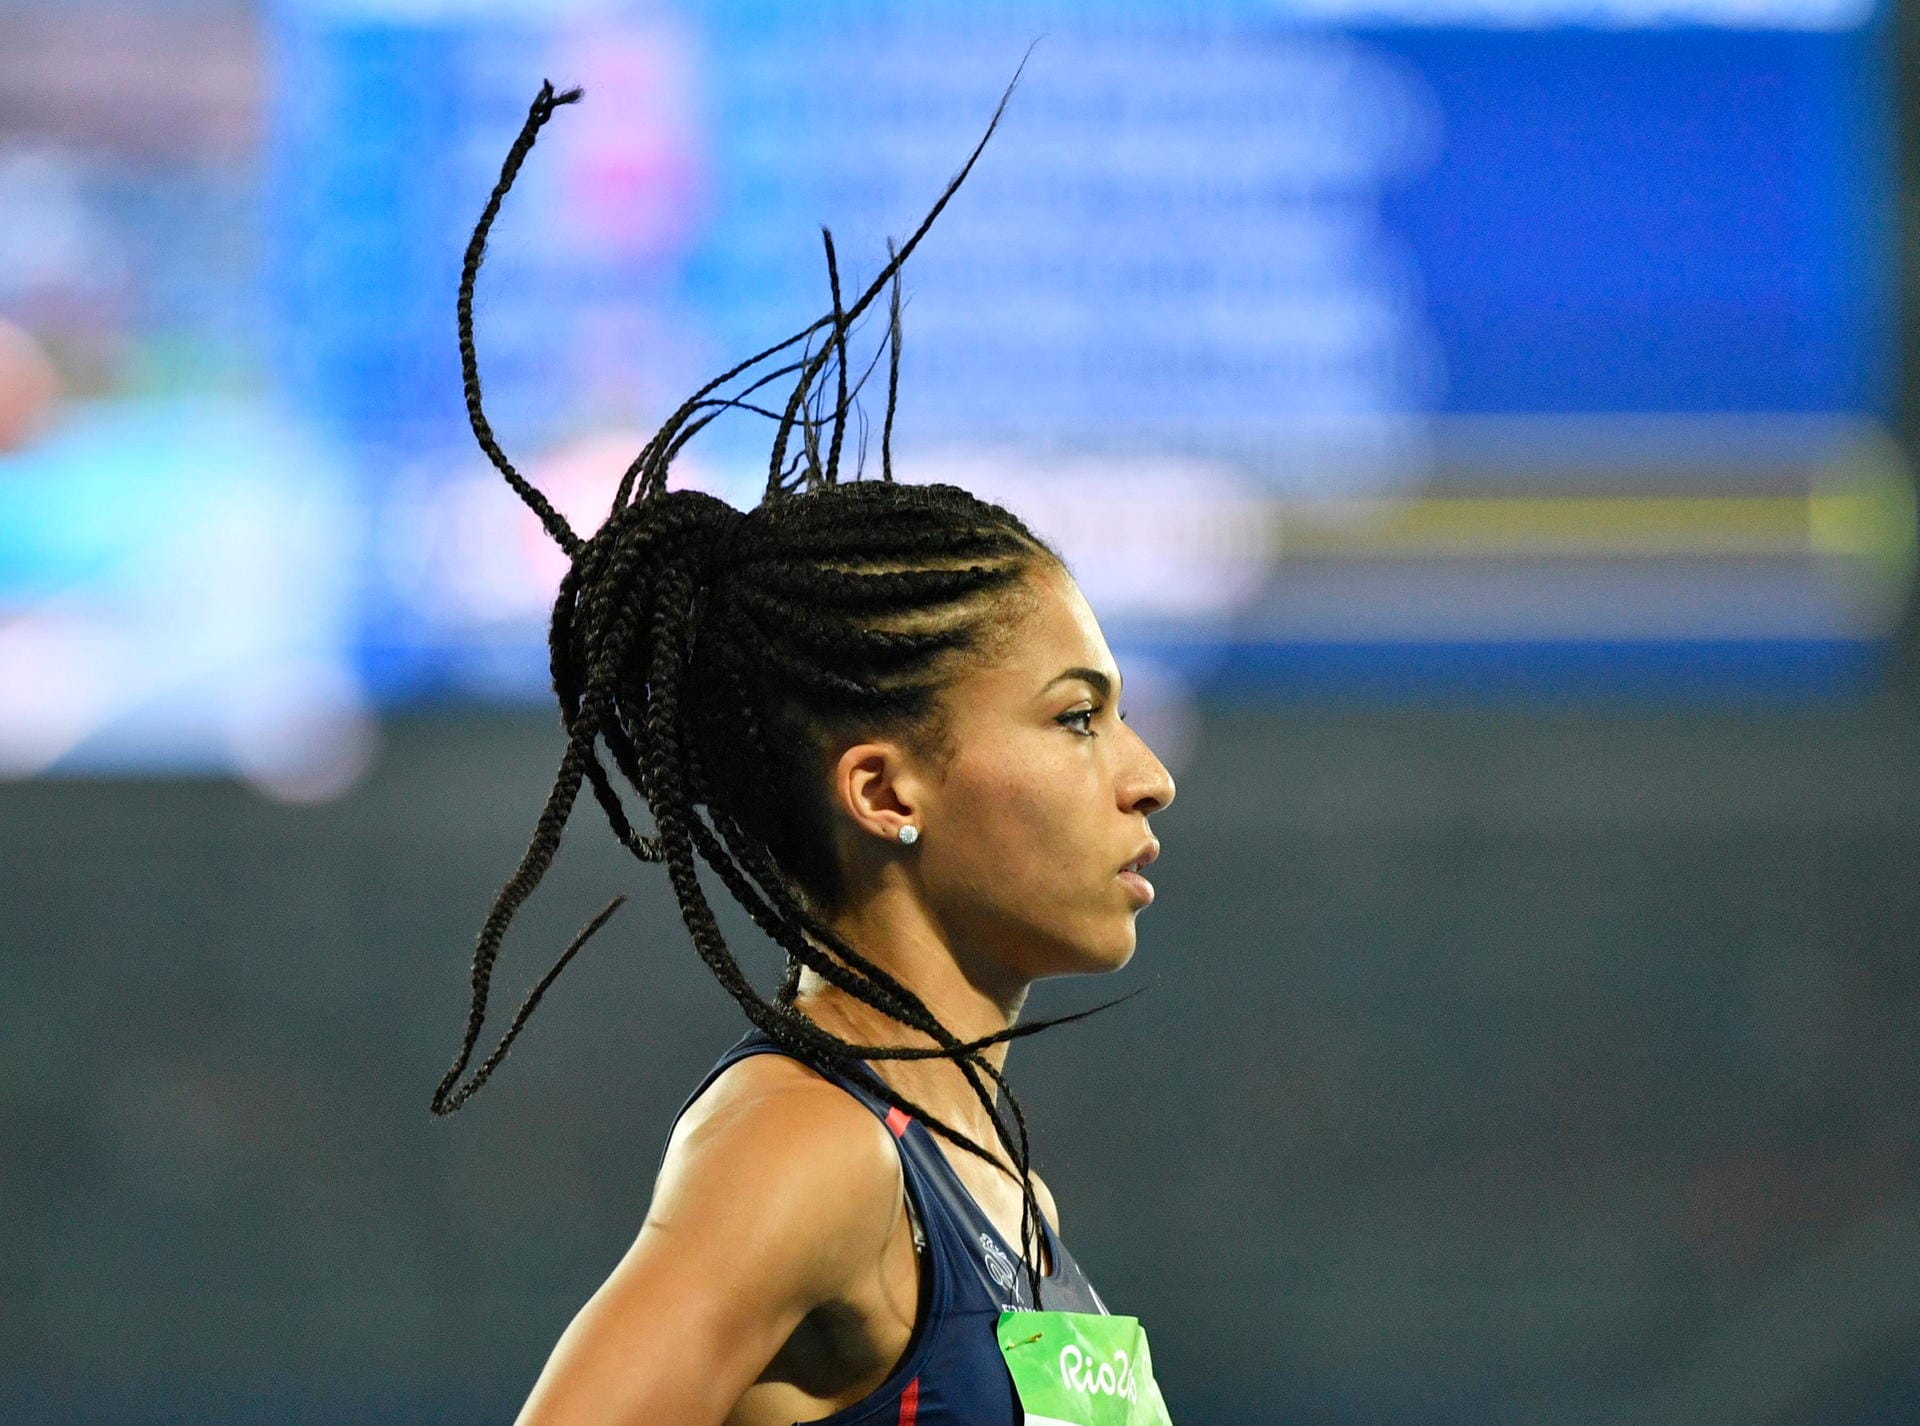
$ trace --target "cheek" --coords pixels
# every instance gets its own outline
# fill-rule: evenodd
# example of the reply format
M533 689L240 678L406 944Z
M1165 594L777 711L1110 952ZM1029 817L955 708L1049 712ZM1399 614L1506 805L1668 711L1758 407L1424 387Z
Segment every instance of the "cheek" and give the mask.
M974 894L992 902L1031 901L1036 890L1055 888L1084 863L1089 807L1085 759L1035 756L1017 762L1001 762L988 772L969 777L962 796L954 801L950 819L956 877Z

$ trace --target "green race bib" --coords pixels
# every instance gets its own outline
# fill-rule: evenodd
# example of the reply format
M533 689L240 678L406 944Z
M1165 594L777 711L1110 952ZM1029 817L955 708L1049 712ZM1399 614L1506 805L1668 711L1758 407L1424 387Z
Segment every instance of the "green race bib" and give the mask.
M1154 1379L1145 1331L1136 1317L1067 1311L1004 1311L998 1318L997 1337L1029 1426L1171 1426L1166 1407Z

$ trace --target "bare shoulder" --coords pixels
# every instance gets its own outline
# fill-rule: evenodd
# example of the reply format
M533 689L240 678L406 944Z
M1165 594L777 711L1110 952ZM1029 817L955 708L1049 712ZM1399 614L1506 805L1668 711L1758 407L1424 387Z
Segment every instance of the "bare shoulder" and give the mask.
M903 1174L889 1129L867 1106L804 1064L786 1055L767 1053L745 1057L722 1072L681 1117L667 1145L647 1222L690 1209L685 1188L732 1185L724 1200L753 1202L764 1212L771 1193L783 1203L802 1202L821 1228L841 1226L857 1234L863 1226L881 1243L890 1217L888 1208L902 1193ZM725 1208L702 1197L696 1207L704 1213ZM821 1213L843 1221L841 1225L818 1223Z
M763 1053L746 1056L726 1068L685 1110L668 1141L667 1156L670 1161L680 1147L748 1121L759 1129L776 1128L789 1117L805 1122L807 1128L847 1133L887 1148L890 1136L881 1120L861 1102L807 1065L785 1054ZM775 1135L784 1140L795 1136Z
M684 1113L671 1135L643 1224L630 1249L562 1336L520 1418L519 1426L633 1426L663 1420L719 1425L815 1310L857 1299L881 1262L901 1213L902 1172L891 1134L875 1114L844 1091L786 1056L752 1056L726 1068Z

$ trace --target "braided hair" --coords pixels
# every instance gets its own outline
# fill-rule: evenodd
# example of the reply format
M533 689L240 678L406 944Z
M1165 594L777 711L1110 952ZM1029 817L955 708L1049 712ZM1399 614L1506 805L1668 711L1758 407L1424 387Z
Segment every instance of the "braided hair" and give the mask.
M1012 513L952 485L895 483L890 454L900 351L900 268L972 168L1005 111L1011 84L971 154L918 226L864 291L844 301L831 233L822 228L832 311L704 385L677 409L627 468L603 525L585 538L510 464L484 417L472 333L472 293L492 221L543 124L582 90L555 94L549 82L537 96L467 247L457 303L467 415L482 449L571 560L552 609L548 656L568 742L526 854L496 896L477 939L464 1044L431 1099L435 1115L454 1113L497 1068L552 981L625 900L616 896L569 943L464 1085L486 1014L493 967L510 922L549 868L583 782L589 786L617 840L643 862L663 862L695 949L752 1022L798 1059L854 1075L960 1148L1006 1171L996 1155L898 1093L862 1061L945 1057L957 1063L1016 1167L1023 1194L1021 1250L1034 1302L1039 1304L1038 1223L1024 1114L985 1047L1085 1016L1130 997L961 1042L908 986L839 937L828 923L847 891L834 855L823 759L850 737L886 734L938 766L954 753L942 692L962 670L999 658L1035 599L1028 576L1066 562ZM669 463L698 431L726 410L747 410L777 422L763 501L745 513L702 491L666 488ZM864 479L864 417L853 481L838 480L852 401L880 355L849 388L848 336L882 292L890 292L881 479ZM802 968L933 1041L935 1047L847 1043L794 1006ZM727 946L696 874L700 858L786 955L785 977L771 1000L757 992ZM615 771L646 801L657 828L650 836L632 826L613 781ZM795 381L780 412L745 399L783 376ZM1003 1120L981 1072L1004 1094L1013 1122ZM799 345L801 356L747 378L757 368ZM834 368L834 406L822 408L827 366Z

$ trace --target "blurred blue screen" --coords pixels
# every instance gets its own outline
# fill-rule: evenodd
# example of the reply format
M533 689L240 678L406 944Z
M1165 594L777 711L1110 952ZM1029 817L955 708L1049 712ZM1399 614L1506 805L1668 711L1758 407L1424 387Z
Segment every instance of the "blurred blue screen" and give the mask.
M127 341L225 352L228 368L178 366L154 407L125 377L73 402L39 446L0 456L0 475L58 490L135 479L148 434L126 413L212 399L265 425L290 459L258 480L284 496L291 471L332 538L293 665L324 668L334 706L547 696L543 624L563 563L466 427L453 299L464 243L541 79L586 88L559 111L508 196L479 279L475 329L488 413L509 456L582 528L604 516L616 479L656 425L707 377L800 328L827 305L820 225L830 226L857 291L909 233L982 132L1024 56L1003 122L976 169L910 262L895 458L899 479L955 481L1009 504L1063 548L1130 670L1170 706L1206 692L1259 697L1823 693L1869 687L1913 576L1912 477L1886 429L1892 401L1892 146L1883 14L1870 4L1678 0L1673 3L1032 4L384 4L384 0L275 0L233 45L253 68L249 140L148 179L138 201L103 184L74 200L105 232L205 231L216 214L245 241L229 265L166 260L130 282ZM758 499L772 428L744 412L702 436L674 482ZM103 737L79 713L19 767L140 759L137 710ZM60 350L62 311L34 290L0 292L0 313ZM0 589L27 609L45 582L20 538L0 545ZM0 241L32 247L46 232L15 208ZM865 397L872 475L883 395ZM295 517L262 504L261 544ZM93 8L33 6L44 24ZM862 359L884 339L884 319L862 331Z

